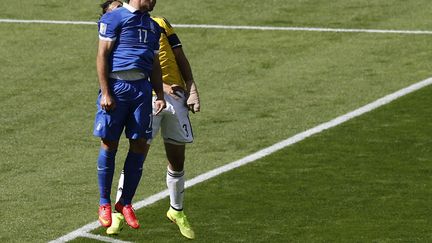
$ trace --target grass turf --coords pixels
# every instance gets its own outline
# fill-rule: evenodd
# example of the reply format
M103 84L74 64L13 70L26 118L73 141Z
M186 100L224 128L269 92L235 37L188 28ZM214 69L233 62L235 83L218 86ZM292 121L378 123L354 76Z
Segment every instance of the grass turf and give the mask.
M192 116L196 141L188 150L187 174L189 178L258 150L273 143L370 102L382 96L429 76L431 54L428 50L429 36L283 32L177 29L193 67L203 101L203 113ZM0 191L3 208L2 221L7 222L0 230L0 240L5 241L46 241L60 236L96 219L97 193L95 164L98 142L91 134L97 88L94 61L97 43L96 26L45 25L37 24L2 24L0 30L1 59L2 87L0 91L0 145L3 149L0 164ZM331 25L332 18L339 18L341 27L421 27L424 22L421 17L426 8L421 8L414 2L404 4L403 14L393 16L388 13L401 12L401 6L392 5L390 9L382 5L380 18L364 19L364 23L350 21L350 12L359 4L364 7L364 15L376 15L379 9L372 12L365 1L334 4L347 11L333 12L331 8L321 7L313 11L314 16L303 15L311 3L297 2L271 1L279 6L278 11L294 7L287 18L295 25ZM272 5L266 5L258 18L248 18L251 9L241 7L235 2L229 3L223 19L218 11L212 11L211 1L196 1L186 7L182 1L159 2L157 10L175 23L185 23L193 20L187 16L199 17L198 23L210 23L267 25L271 19L276 24L282 18L271 14ZM31 8L23 8L28 1L10 2L0 14L0 18L97 20L97 3L86 1L74 1L64 5L57 1L40 0ZM164 177L165 161L160 142L156 140L145 166L145 176L137 193L137 200L164 189ZM118 154L117 173L124 159L124 145ZM175 11L170 6L181 6L185 11ZM414 13L419 13L418 17L408 18ZM250 2L251 6L257 6L258 1ZM313 1L318 7L324 3Z
M191 222L195 228L198 242L427 242L432 240L430 211L432 184L429 178L432 168L432 143L429 135L432 131L432 118L429 105L432 100L432 86L410 95L353 120L284 149L256 162L229 172L187 190L186 208ZM137 212L143 226L141 230L134 230L127 227L117 238L137 242L181 242L186 240L181 237L175 226L170 224L164 217L168 203L167 199ZM100 228L96 233L104 234Z

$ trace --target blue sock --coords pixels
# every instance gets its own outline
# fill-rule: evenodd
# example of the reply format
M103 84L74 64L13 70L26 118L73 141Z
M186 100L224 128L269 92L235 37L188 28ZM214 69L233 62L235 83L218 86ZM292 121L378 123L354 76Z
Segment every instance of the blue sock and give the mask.
M124 184L121 198L122 198L123 205L131 204L134 195L142 175L143 166L145 158L144 154L139 154L129 151L124 166Z
M115 156L117 151L108 151L101 148L99 154L97 164L98 182L99 186L100 198L100 205L105 204L111 202L110 197L112 183L115 165Z

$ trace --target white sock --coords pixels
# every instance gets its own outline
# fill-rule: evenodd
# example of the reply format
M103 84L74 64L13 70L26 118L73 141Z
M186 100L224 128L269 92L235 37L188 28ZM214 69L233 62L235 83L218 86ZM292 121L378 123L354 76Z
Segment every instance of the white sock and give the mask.
M124 170L122 170L121 173L118 184L118 187L116 197L116 201L115 201L116 203L120 201L122 193L124 181Z
M183 209L184 187L185 182L184 175L184 170L182 171L173 171L168 168L167 167L167 172L166 181L170 197L170 203L171 207L179 211Z

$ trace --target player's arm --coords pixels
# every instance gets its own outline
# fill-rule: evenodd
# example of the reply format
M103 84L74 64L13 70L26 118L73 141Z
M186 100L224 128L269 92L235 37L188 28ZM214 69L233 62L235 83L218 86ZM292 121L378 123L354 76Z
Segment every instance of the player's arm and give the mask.
M99 40L97 57L96 60L97 71L100 88L102 96L100 102L101 108L108 111L115 109L115 101L112 96L111 91L109 87L108 68L108 59L114 45L114 41Z
M196 84L194 80L191 67L189 62L181 46L172 49L182 76L185 81L187 92L189 96L187 100L187 105L190 110L194 113L200 111L200 101L198 92Z
M159 54L155 54L152 71L150 77L150 81L152 85L154 91L156 95L156 99L155 103L156 111L155 115L159 114L166 106L166 103L164 97L163 87L162 76L162 72L159 59Z

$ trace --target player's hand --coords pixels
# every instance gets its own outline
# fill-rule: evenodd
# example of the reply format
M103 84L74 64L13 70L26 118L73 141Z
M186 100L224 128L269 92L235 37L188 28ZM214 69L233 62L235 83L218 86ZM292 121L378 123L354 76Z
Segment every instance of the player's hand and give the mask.
M114 98L109 94L103 94L100 101L101 108L107 112L115 109L116 105Z
M164 91L164 92L168 94L177 100L182 98L182 94L184 94L184 90L181 86L173 84L174 85L169 85L165 84L163 85Z
M198 91L196 86L195 83L192 83L188 98L186 103L189 110L193 112L191 113L199 112L200 110L200 100Z
M154 115L158 115L161 112L166 108L166 101L163 99L157 99L156 101L155 99L154 105L156 112L155 111Z

